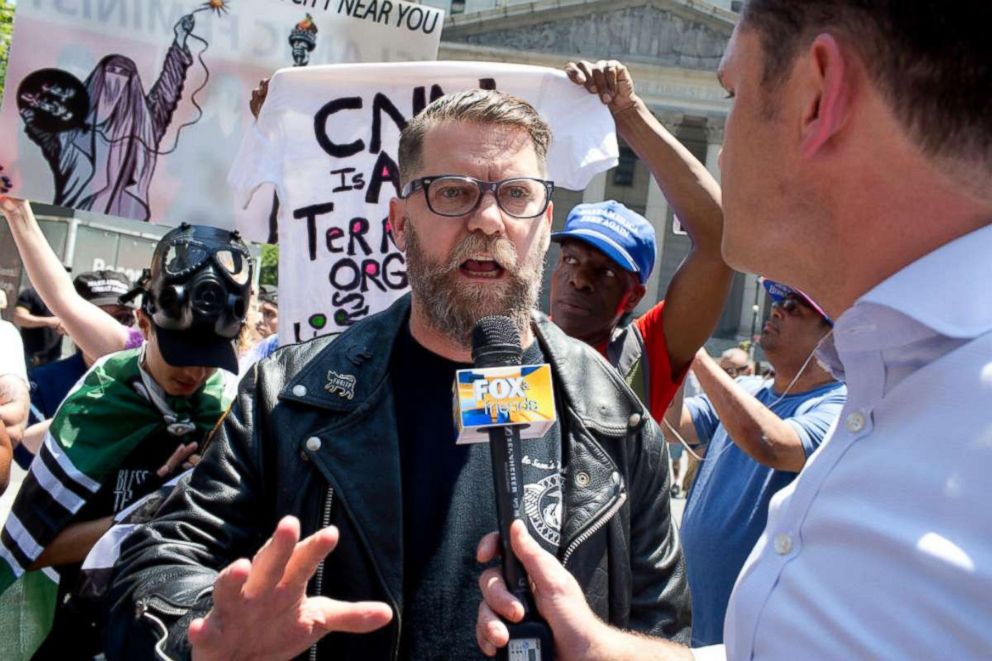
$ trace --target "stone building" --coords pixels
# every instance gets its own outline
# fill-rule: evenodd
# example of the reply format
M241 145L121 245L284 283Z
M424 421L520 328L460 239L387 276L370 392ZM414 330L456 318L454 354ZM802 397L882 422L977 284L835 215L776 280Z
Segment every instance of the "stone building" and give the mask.
M438 59L496 61L559 67L574 59L618 59L630 68L639 94L665 126L695 154L719 180L717 163L729 101L714 74L736 20L737 2L693 0L541 0L530 2L498 0L425 0L448 11ZM560 227L568 210L578 202L616 199L644 215L656 226L661 257L641 308L645 309L662 297L672 276L689 249L689 242L648 170L627 147L621 144L619 166L595 178L584 191L556 190L555 226ZM710 348L717 351L749 337L761 320L764 301L754 276L738 274ZM549 260L558 258L553 247Z

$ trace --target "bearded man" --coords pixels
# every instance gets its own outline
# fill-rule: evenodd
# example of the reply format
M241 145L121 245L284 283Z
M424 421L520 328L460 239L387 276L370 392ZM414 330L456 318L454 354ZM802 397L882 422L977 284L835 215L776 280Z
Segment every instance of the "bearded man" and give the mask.
M523 480L529 502L527 525L542 547L556 555L584 589L592 609L617 627L686 641L689 603L682 558L670 517L668 473L660 432L638 399L591 347L570 338L534 310L553 215L545 160L551 136L547 125L528 103L498 92L475 90L439 98L403 130L399 152L402 194L391 201L390 218L398 246L406 252L412 293L387 310L363 320L333 341L323 338L285 348L259 364L242 382L237 402L190 479L166 504L156 520L129 539L117 567L107 655L111 658L147 658L155 648L175 658L287 658L312 649L311 658L401 659L480 657L474 626L481 569L472 553L477 539L497 525L490 459L487 445L457 445L450 406L455 370L470 366L472 326L484 315L510 316L520 331L525 362L552 365L559 422L542 438L526 441Z

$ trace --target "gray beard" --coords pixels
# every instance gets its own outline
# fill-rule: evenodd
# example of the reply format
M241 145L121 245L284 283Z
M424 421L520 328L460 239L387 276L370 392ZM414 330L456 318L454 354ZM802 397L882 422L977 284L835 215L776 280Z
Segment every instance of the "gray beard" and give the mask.
M523 338L527 335L531 312L535 308L542 284L541 272L545 250L538 250L521 264L512 243L504 237L493 237L474 232L470 234L456 247L447 262L434 261L424 253L412 223L407 221L408 237L406 252L407 275L413 294L429 326L464 349L470 349L472 330L481 318L492 315L502 315L511 319ZM481 253L490 254L505 271L503 278L497 283L467 283L458 276L459 267L468 257Z

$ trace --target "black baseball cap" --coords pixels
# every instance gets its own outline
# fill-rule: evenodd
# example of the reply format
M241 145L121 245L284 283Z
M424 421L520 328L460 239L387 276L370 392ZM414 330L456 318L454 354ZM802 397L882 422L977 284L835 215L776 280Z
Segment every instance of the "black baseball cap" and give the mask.
M154 324L160 352L167 363L175 367L214 367L223 369L233 374L238 374L238 357L235 345L237 341L222 337L210 332L204 332L192 329L184 330L171 330L160 327Z
M129 307L134 307L133 301L122 303L120 298L131 291L133 284L127 276L119 272L111 270L99 270L81 273L73 281L77 293L85 299L97 306L110 305L125 305Z
M271 305L278 306L278 290L276 286L270 285L260 285L258 297L259 301L271 304Z

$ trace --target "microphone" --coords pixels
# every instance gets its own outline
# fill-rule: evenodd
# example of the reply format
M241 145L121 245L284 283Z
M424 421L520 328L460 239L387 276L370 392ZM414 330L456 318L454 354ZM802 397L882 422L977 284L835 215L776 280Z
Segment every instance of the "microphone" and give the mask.
M522 516L524 490L520 447L522 426L528 426L527 420L532 417L546 424L530 425L530 437L536 434L532 427L542 427L539 437L554 421L554 403L550 380L550 365L540 365L524 374L519 332L511 320L504 316L489 316L478 321L472 333L472 354L474 370L464 370L471 373L471 394L476 404L482 399L484 415L489 418L488 424L478 424L473 431L489 436L502 556L502 574L508 590L524 604L525 614L521 623L507 623L511 638L507 646L499 650L497 658L509 661L542 661L554 659L553 640L550 629L537 612L526 571L511 549L508 531L513 520ZM533 387L526 377L542 373L543 379L533 378L534 389L544 393L551 406L545 405L543 415L512 415L541 413L540 402L527 396ZM455 384L456 413L464 412L459 395L465 384L460 373ZM460 437L463 429L464 414L458 421Z

